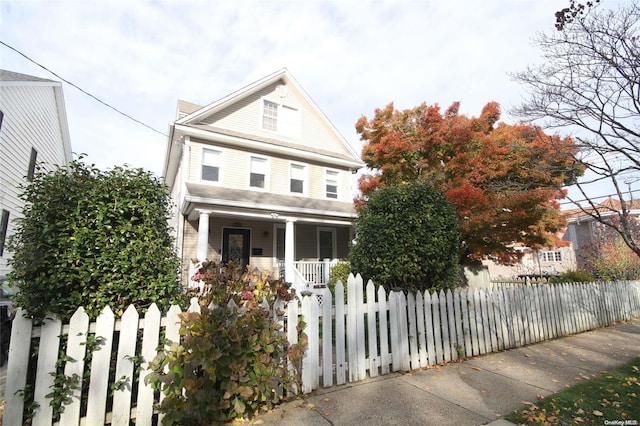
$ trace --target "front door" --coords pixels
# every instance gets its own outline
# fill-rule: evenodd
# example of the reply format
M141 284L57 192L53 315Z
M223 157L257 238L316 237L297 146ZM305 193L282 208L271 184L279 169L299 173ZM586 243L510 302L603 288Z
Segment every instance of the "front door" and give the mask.
M230 228L223 228L223 236L222 259L224 264L227 264L232 261L237 263L241 267L243 271L249 263L250 259L250 229Z

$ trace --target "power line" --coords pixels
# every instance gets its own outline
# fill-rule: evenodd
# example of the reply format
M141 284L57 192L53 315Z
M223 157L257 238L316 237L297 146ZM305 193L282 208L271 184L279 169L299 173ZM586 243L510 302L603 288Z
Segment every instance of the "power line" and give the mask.
M105 102L71 82L65 79L56 73L39 63L20 51L13 47L0 40L1 44L14 51L36 65L40 67L53 75L57 78L73 87L100 103L116 112L137 123L163 136L168 137L164 132L162 132L118 109Z

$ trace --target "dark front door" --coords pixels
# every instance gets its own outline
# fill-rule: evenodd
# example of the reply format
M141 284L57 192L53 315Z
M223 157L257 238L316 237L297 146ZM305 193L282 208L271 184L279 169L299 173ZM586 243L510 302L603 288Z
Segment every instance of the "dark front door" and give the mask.
M232 261L235 262L244 270L249 263L250 251L250 229L228 228L223 228L223 235L222 260L226 264Z

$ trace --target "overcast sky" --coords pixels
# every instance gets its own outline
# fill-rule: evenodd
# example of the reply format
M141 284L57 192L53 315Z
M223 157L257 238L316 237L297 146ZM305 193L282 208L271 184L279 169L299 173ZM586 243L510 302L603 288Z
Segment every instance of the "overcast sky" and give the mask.
M178 98L204 106L285 66L358 153L362 145L353 125L361 115L372 116L374 109L394 101L396 108L410 108L423 102L440 104L443 109L455 101L461 101L461 113L477 116L488 101L498 101L503 109L502 121L514 123L507 111L524 97L524 90L507 75L540 61L539 50L530 41L537 31L553 31L554 12L569 3L561 0L321 1L190 1L0 1L0 39L106 103L159 131L155 132L115 112L68 85L63 85L73 151L88 154L88 161L103 169L124 164L145 168L159 175L163 166L168 125L174 118ZM0 44L0 68L55 80L59 79Z

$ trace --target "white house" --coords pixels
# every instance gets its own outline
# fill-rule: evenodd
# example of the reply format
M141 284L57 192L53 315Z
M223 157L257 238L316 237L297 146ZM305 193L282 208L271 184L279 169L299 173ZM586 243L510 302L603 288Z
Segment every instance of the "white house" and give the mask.
M183 280L187 281L196 262L206 260L235 261L242 265L271 270L293 283L323 283L328 275L327 261L346 257L353 234L352 224L356 216L352 199L352 175L364 165L357 154L285 68L248 85L206 106L178 101L176 121L171 124L163 173L175 205L174 224L177 244L183 267Z
M0 278L9 273L8 260L11 255L6 248L7 239L14 229L14 220L20 217L24 203L19 197L19 185L25 183L33 174L37 165L45 169L58 165L66 165L72 160L72 154L62 87L61 83L15 72L0 70L0 251Z

